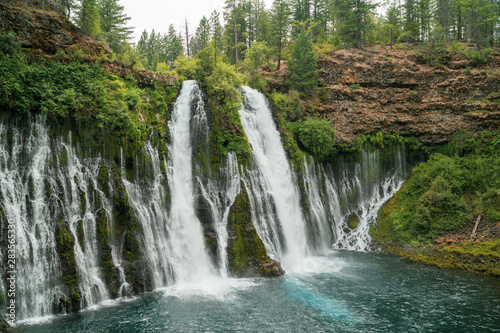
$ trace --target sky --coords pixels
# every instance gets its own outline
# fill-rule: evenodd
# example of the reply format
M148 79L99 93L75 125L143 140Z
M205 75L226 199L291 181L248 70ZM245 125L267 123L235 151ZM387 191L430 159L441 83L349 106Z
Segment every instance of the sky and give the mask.
M149 33L153 29L157 32L166 33L170 24L174 24L176 31L184 30L184 22L187 17L189 32L190 34L194 33L203 15L209 17L215 8L220 14L221 24L223 20L222 12L224 5L224 0L119 0L125 9L124 11L131 19L127 25L134 27L133 42L137 42L141 34L145 29ZM263 0L266 4L266 8L270 8L273 0Z

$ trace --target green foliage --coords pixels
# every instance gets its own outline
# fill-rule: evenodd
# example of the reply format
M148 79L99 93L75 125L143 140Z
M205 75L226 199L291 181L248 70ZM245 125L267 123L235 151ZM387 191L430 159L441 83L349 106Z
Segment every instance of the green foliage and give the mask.
M126 154L139 151L153 129L165 134L165 129L160 120L166 121L167 103L171 102L178 88L173 86L167 89L160 85L153 90L139 88L135 79L130 77L124 79L105 74L99 64L89 65L73 62L66 64L55 62L36 62L29 64L19 59L0 54L0 107L14 115L22 117L31 114L44 114L56 124L66 127L70 126L77 138L82 139L93 149L111 153L120 147L124 148Z
M486 63L492 59L493 57L493 49L489 48L488 48L477 51L473 51L471 50L465 51L465 56L469 58L474 64L479 64Z
M487 218L488 220L496 222L500 222L500 190L497 188L490 188L484 193L479 193L477 200L475 200L474 205L476 209L477 214L480 214Z
M174 63L177 58L183 54L182 38L176 31L173 25L170 25L167 34L156 33L153 29L150 34L145 30L141 35L139 42L137 43L137 47L145 61L145 67L149 70L156 71L158 63L163 62L169 66Z
M313 49L312 42L306 30L303 30L298 36L296 42L294 43L290 58L288 61L288 67L289 83L291 88L306 96L311 96L316 93L317 87L316 75L318 72L317 67L317 59Z
M383 149L387 146L400 143L404 141L412 141L413 144L418 144L410 138L404 138L397 133L389 134L385 134L381 132L374 133L376 134L363 135L357 140L356 145L357 149L361 151L364 147L365 142L369 142L372 146L378 149ZM418 149L416 146L413 150Z
M443 248L443 251L452 252L457 252L463 254L471 254L475 256L483 256L488 257L492 256L500 258L500 238L496 239L478 243L465 243L459 246L447 246Z
M474 217L480 214L491 221L499 221L500 215L500 151L495 145L497 135L487 132L476 138L467 137L460 133L455 136L448 152L450 156L446 156L438 153L432 155L428 161L421 163L413 169L412 175L402 188L384 207L380 212L378 225L370 232L379 241L384 238L393 239L404 244L411 242L432 239L447 231L463 226L466 221L472 221Z
M213 70L211 75L206 80L207 91L215 96L219 101L223 102L221 109L222 115L228 118L231 123L240 123L238 111L241 106L242 100L242 95L240 89L239 89L243 83L243 79L242 75L236 72L233 66L222 62Z
M360 49L370 29L370 22L369 15L376 7L377 5L368 0L334 0L335 5L334 9L336 17L339 21L338 26L340 37L347 47L354 46Z
M293 132L297 137L299 141L306 149L313 156L317 159L320 160L325 158L334 152L335 132L331 125L330 121L323 119L309 117L304 121L290 124Z
M485 110L476 110L468 112L468 114L487 114L491 113L491 111Z
M260 69L266 66L269 68L270 64L271 51L269 47L264 43L260 42L255 42L252 46L247 52L247 54L243 64L245 69L245 73L249 85L254 88L263 91L266 87L266 83L261 74Z
M120 5L118 0L100 0L98 4L98 8L100 28L104 39L112 50L117 53L121 53L125 44L130 38L133 32L133 28L127 27L126 24L131 18L124 14L124 6Z
M20 45L16 40L16 36L13 32L10 32L6 33L0 34L0 52L4 54L12 56L16 56L20 54L21 50L21 46Z
M271 102L279 112L285 116L287 121L295 121L301 118L303 114L304 110L304 103L300 97L300 94L295 90L291 90L286 94L275 92L269 97Z
M101 33L99 18L98 0L81 0L76 10L75 16L76 22L84 34L89 35L93 37L98 37Z

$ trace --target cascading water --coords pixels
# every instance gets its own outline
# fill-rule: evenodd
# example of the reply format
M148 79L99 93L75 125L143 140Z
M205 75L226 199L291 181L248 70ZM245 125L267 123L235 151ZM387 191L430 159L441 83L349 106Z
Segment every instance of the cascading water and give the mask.
M144 148L144 155L149 159L149 163L145 163L148 170L140 179L136 174L136 182L130 182L122 175L123 182L128 194L130 204L134 211L134 215L141 227L142 233L141 242L142 252L147 261L153 288L158 288L173 282L173 272L170 264L172 251L167 228L169 221L166 196L168 192L168 188L166 182L166 176L161 170L161 163L166 163L166 161L161 161L157 150L148 142ZM134 166L136 170L140 170L137 158Z
M292 268L294 264L306 256L307 250L305 221L300 206L300 197L294 181L294 177L281 142L280 135L273 120L270 109L265 96L255 90L248 87L243 87L244 99L244 104L240 111L241 121L253 151L254 164L253 168L258 170L251 170L247 173L251 181L247 181L253 212L254 225L265 244L269 254L282 261L283 266L287 269ZM282 233L283 242L278 241ZM277 219L272 215L275 209Z
M64 202L61 206L65 208L70 229L73 235L78 235L81 228L83 242L80 241L79 237L75 237L75 244L74 248L79 280L79 287L86 306L91 306L110 297L108 290L102 278L98 261L98 247L95 227L96 223L96 211L100 208L94 203L99 202L105 207L110 207L110 203L103 192L98 189L98 174L100 162L99 158L85 160L84 166L72 148L70 132L69 142L61 144L59 155L67 159L67 167L60 167L55 170L64 194L62 198ZM61 166L60 156L58 162Z
M333 248L365 251L370 249L370 239L369 232L370 226L376 223L378 211L386 201L390 199L401 187L404 183L406 174L405 155L405 149L403 143L393 147L391 163L388 170L382 170L381 158L379 149L371 152L366 149L361 153L361 162L356 164L353 177L349 177L344 170L343 180L339 185L337 190L341 201L346 208L343 221L335 224L336 228L337 238ZM359 219L358 225L352 230L348 229L347 220L352 214L356 214ZM337 207L341 208L342 204L340 204ZM338 166L342 169L342 164Z
M220 180L208 179L203 181L202 177L196 177L202 195L204 199L209 204L213 226L217 235L217 256L220 274L223 278L228 276L228 255L227 251L228 241L228 233L227 228L229 212L231 207L234 202L237 195L240 191L240 179L236 155L234 152L230 152L227 157L226 163L220 167Z
M303 177L311 213L311 217L314 222L311 226L310 234L315 236L316 242L323 246L329 242L333 245L333 249L343 249L367 251L370 247L370 239L369 232L370 226L376 223L378 209L398 191L404 182L406 174L405 153L405 146L402 144L392 147L392 158L388 161L383 162L379 150L370 151L365 148L360 154L360 162L350 163L341 160L337 162L337 169L334 173L329 165L326 169L316 163L305 160ZM356 220L354 224L349 225L349 220Z
M358 162L337 161L333 166L316 163L305 157L303 170L296 176L291 169L265 97L255 90L244 87L244 104L240 111L241 121L254 153L248 169L240 175L236 154L231 151L216 171L207 166L209 159L209 126L200 89L195 81L185 81L174 108L169 128L171 143L168 149L169 158L161 159L158 149L146 142L142 155L135 157L135 176L128 177L122 152L120 175L106 167L106 191L100 179L103 167L112 164L99 157L80 158L69 134L68 139L50 139L45 121L38 119L25 129L0 123L0 204L3 211L2 223L10 219L16 222L18 270L18 319L46 316L60 311L61 301L69 296L68 288L56 234L64 226L74 239L76 279L74 288L81 296L81 307L90 307L113 297L126 296L133 292L150 290L177 283L197 282L214 273L216 268L207 252L205 239L207 230L212 230L217 243L216 250L212 250L221 277L228 277L228 215L243 182L249 196L253 222L270 256L282 262L284 268L290 272L308 255L326 253L330 248L357 250L369 250L369 227L375 222L377 211L402 185L405 178L404 145L395 146L390 163L384 163L379 151L363 151ZM141 257L132 263L124 251L126 221L117 218L113 194L120 184L124 185L132 218L138 227L135 231ZM106 214L113 271L119 284L111 286L102 270L102 245L98 235L99 214ZM134 264L135 272L146 280L139 290L131 285L130 267ZM203 202L208 219L199 219L198 202ZM347 222L355 215L360 219L355 228ZM5 238L5 225L0 225L1 239ZM6 291L4 280L0 285L0 296ZM5 259L6 251L1 250L0 259ZM298 179L304 186L299 190Z
M213 266L205 248L205 244L200 222L196 216L194 208L193 174L192 169L191 123L192 115L191 105L194 98L200 99L201 93L196 81L185 81L174 108L169 128L173 142L169 148L170 159L167 164L167 173L171 190L172 205L167 229L169 234L171 253L171 264L177 282L184 282L195 281L205 277L211 273Z
M376 221L378 209L404 184L406 166L404 162L405 149L403 143L393 147L393 163L388 166L385 174L381 168L383 164L379 149L371 152L366 149L361 152L361 160L354 165L342 162L338 164L337 178L332 171L313 161L311 157L304 159L302 178L306 200L305 214L300 208L299 191L296 185L296 181L287 160L267 102L264 96L251 88L243 87L245 102L240 112L241 120L249 141L252 146L255 166L248 171L244 181L249 191L254 224L267 249L270 256L284 261L284 268L290 267L290 257L299 260L309 253L323 254L330 248L368 251L370 242L369 229ZM348 226L348 221L355 213L359 221L353 229Z
M307 193L307 197L309 226L309 230L308 234L317 254L322 254L329 250L335 238L333 221L338 221L334 217L332 220L332 213L335 213L332 209L331 201L326 190L326 182L328 181L325 176L323 167L319 164L313 162L312 157L304 158L303 178L304 188Z
M56 142L51 146L47 127L44 120L38 118L24 131L14 126L0 125L0 183L1 203L5 220L14 220L16 225L17 247L17 318L21 320L26 318L46 316L54 313L54 307L66 297L57 243L54 234L62 227L61 222L68 223L70 229L75 236L80 224L83 238L75 237L75 262L82 305L89 306L108 298L109 293L101 277L100 269L97 263L97 242L95 232L95 218L94 214L100 194L94 194L93 190L97 181L98 159L90 160L85 163L79 160L70 144Z

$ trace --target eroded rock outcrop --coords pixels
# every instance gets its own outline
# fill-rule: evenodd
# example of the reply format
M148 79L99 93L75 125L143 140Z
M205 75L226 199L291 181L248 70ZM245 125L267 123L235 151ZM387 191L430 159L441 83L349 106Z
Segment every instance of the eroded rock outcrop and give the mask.
M228 245L229 267L230 271L239 277L255 277L259 276L270 277L283 275L285 272L281 267L280 263L268 256L264 245L251 221L251 215L250 202L245 187L242 185L243 190L237 196L233 205L230 210L228 225Z
M53 58L60 50L66 53L58 56L58 60L62 62L74 61L75 58L86 63L95 63L99 58L103 68L106 72L122 77L132 76L144 87L154 87L155 83L173 85L177 84L177 77L172 75L160 74L149 71L143 71L135 70L117 60L111 61L111 53L105 45L84 34L68 19L63 11L53 2L49 0L5 0L0 3L0 33L6 33L13 32L23 48L29 50L29 56L33 59L40 57Z
M440 144L448 141L453 133L460 130L474 131L491 130L500 128L500 101L495 93L500 91L500 73L497 69L498 57L494 53L494 59L479 68L466 68L473 65L466 61L449 61L443 65L433 66L423 63L418 56L395 50L388 55L385 50L366 51L356 50L342 50L333 53L318 62L321 71L319 78L323 87L323 102L307 109L307 113L330 119L337 132L337 139L341 142L351 142L360 135L381 131L385 133L397 133L404 136L416 136L423 144Z

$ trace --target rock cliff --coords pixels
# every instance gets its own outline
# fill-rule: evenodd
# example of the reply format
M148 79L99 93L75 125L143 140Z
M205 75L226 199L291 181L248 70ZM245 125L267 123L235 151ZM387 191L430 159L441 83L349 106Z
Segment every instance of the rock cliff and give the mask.
M424 144L439 144L447 142L453 133L460 130L475 131L500 129L500 95L500 72L498 68L499 58L497 53L493 53L493 59L480 67L469 61L454 60L451 56L438 66L432 66L424 62L422 56L414 53L397 50L389 51L378 49L370 50L343 50L334 52L319 61L320 72L319 79L323 89L322 102L308 108L308 112L329 119L337 132L337 139L342 142L350 142L360 135L381 131L385 133L397 133L404 136L415 136Z
M49 0L5 0L0 3L0 33L13 32L24 49L28 51L30 58L34 60L38 57L53 58L59 52L63 51L64 53L57 56L61 62L71 61L77 56L82 62L93 63L100 59L104 70L121 77L132 76L143 86L154 87L155 82L168 85L176 85L177 77L171 75L159 74L153 72L135 70L119 61L111 61L112 55L106 46L92 38L83 34L66 16L64 12L53 2ZM83 51L83 55L79 54Z

